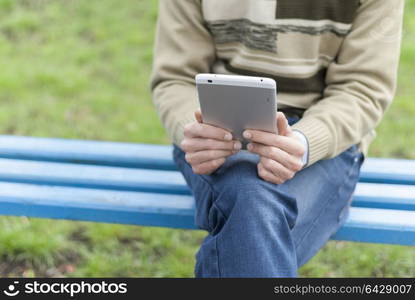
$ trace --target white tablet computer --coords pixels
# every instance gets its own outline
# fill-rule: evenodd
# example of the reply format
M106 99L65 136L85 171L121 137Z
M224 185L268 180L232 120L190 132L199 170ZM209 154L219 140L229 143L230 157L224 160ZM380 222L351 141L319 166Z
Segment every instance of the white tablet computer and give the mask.
M233 134L234 139L240 139L245 150L247 142L243 137L242 134L245 129L254 129L277 133L276 118L277 103L276 98L276 83L273 79L260 77L210 74L197 74L196 79L197 91L204 123L227 129Z

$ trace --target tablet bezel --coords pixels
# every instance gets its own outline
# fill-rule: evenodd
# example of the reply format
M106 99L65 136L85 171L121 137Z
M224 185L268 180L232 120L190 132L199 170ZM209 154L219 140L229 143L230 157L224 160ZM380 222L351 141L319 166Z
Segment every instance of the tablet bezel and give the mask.
M248 141L241 136L244 129L251 129L261 130L277 134L276 116L277 106L276 83L272 78L235 75L213 74L203 74L196 75L195 79L199 98L199 102L201 109L203 119L205 123L230 130L233 134L235 138L241 141L243 145L244 150ZM223 85L231 87L249 87L256 88L249 91L250 92L258 93L258 98L266 96L268 98L272 98L266 101L262 98L261 101L252 101L252 105L247 105L248 99L240 99L245 96L243 92L239 93L238 99L231 99L233 108L231 111L229 100L226 96L221 100L229 102L224 104L220 101L215 101L204 104L212 96L206 93L206 85L214 89ZM218 120L217 115L223 115L223 110L225 105L230 114L240 113L241 115L248 116L250 128L247 128L248 124L241 125L241 119L236 122L222 118ZM258 115L260 110L266 117L266 126L262 119L262 115ZM211 94L219 94L212 90ZM201 91L204 93L202 102ZM238 108L238 102L243 104ZM255 125L252 120L257 120ZM257 104L257 110L253 109ZM211 106L215 103L214 108ZM201 88L203 85L205 88Z

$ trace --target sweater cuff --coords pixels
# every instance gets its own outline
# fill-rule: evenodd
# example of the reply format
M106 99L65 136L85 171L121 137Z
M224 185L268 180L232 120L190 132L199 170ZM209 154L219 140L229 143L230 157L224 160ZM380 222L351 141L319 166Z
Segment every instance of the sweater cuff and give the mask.
M307 166L308 162L308 154L309 150L308 141L304 134L298 130L294 129L293 128L293 133L299 137L305 148L305 151L302 158L303 166L303 168Z
M307 139L309 148L308 151L308 162L307 166L309 166L320 160L328 158L329 149L330 145L330 133L328 127L321 121L317 119L304 117L296 123L292 125L292 128L299 131L304 134Z

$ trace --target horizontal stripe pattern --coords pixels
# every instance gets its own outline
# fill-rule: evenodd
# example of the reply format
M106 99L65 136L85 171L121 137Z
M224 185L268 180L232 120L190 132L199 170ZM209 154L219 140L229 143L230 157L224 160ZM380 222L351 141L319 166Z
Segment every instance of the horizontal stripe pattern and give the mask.
M250 54L246 52L241 52L235 55L235 49L229 49L229 52L220 51L218 56L222 59L232 61L233 65L245 66L260 72L266 73L277 74L281 76L294 77L299 77L301 78L308 77L314 74L319 70L327 67L331 62L323 58L317 60L312 63L301 63L287 62L275 60L271 58L267 58Z
M309 77L305 78L294 78L272 75L272 74L255 71L251 69L246 69L242 67L232 65L229 61L223 60L224 66L227 71L230 72L242 75L252 76L267 77L274 79L277 83L277 89L279 92L294 93L314 93L318 93L322 94L326 86L325 87L326 68L322 68L313 75Z
M327 64L333 61L334 57L321 53L317 57L309 58L284 58L277 56L273 56L267 55L262 52L255 51L237 43L221 45L216 45L216 50L218 54L221 58L228 59L232 58L237 55L240 55L248 59L255 60L255 61L260 60L274 65L283 66L313 66L317 64Z
M255 23L247 19L235 19L231 20L222 20L207 22L207 26L214 38L216 44L223 44L235 42L239 42L249 48L275 53L276 51L277 30L270 25Z
M282 63L277 61L270 57L263 57L255 55L251 55L245 51L241 51L237 52L234 50L225 55L224 55L223 51L218 51L218 55L224 60L228 60L232 62L232 65L237 66L245 66L250 69L260 72L268 74L275 74L281 76L305 78L311 76L317 72L321 69L327 67L330 62L324 59L318 60L312 63Z
M286 22L288 23L279 22L275 24L262 24L253 22L248 19L232 19L230 20L219 20L206 22L206 26L211 33L214 39L216 44L224 44L228 43L239 42L249 48L273 53L277 53L277 33L300 33L310 35L320 35L326 33L331 33L342 38L349 33L351 26L343 24L339 25L330 21L320 21L303 23L299 22Z
M295 19L318 20L330 20L342 23L352 23L361 0L277 0L276 13L276 19Z
M318 26L305 26L290 24L285 24L277 25L276 30L277 31L282 33L286 33L295 32L311 35L319 35L325 33L330 33L334 34L338 36L345 36L349 33L350 29L350 27L346 29L343 29L336 26L332 23L328 23Z
M332 20L327 19L319 20L315 20L295 19L278 19L269 24L275 25L282 26L294 25L304 27L316 27L331 26L338 29L340 31L347 31L351 29L352 24L348 24L336 22Z
M217 51L218 60L223 63L223 67L226 72L234 73L243 75L271 77L278 82L278 91L285 93L323 93L325 86L326 69L335 56L342 40L351 30L351 23L358 9L360 0L282 0L270 1L258 0L258 3L251 1L233 3L234 11L231 18L220 18L221 12L216 15L209 9L220 4L217 0L205 2L205 13L210 17L205 20L205 25L213 36ZM299 47L289 54L284 48L278 49L289 43L289 45ZM244 5L251 9L255 8L256 14L260 14L264 18L252 17L252 10L241 9ZM294 62L297 57L310 57L310 62ZM270 15L266 7L271 8L276 12L274 17ZM326 43L330 41L329 46L322 47L320 43ZM232 4L227 1L225 6ZM256 3L263 9L258 9Z
M221 18L210 10L206 12L209 18L205 19L205 24L214 39L218 59L224 71L243 75L271 77L278 82L278 91L285 93L309 93L322 94L325 88L326 68L334 60L343 38L349 33L352 27L351 23L359 4L359 0L342 1L322 0L313 1L309 0L295 1L285 0L269 1L259 0L259 6L272 8L277 12L275 16L270 16L269 10L254 10L265 18L252 17L252 11L246 9L256 7L252 1L241 2L239 7L234 3L235 11L230 18ZM289 53L284 46L289 44L295 48ZM205 8L212 8L214 0L211 2L205 2ZM305 63L304 58L310 59ZM240 7L245 5L245 10Z

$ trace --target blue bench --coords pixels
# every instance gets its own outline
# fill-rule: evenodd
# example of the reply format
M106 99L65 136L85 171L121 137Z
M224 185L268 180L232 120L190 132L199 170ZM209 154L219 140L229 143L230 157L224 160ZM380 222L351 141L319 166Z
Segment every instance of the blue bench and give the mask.
M113 223L195 229L194 220L194 201L184 180L172 161L171 146L41 138L10 136L0 136L0 215L22 216ZM415 245L415 161L407 160L370 158L365 161L355 194L349 218L344 225L332 238L338 240L409 245Z

